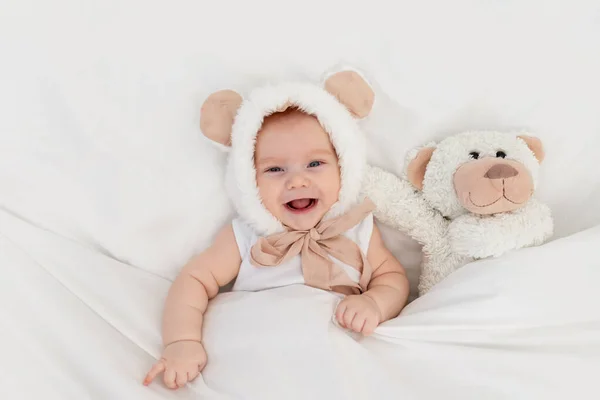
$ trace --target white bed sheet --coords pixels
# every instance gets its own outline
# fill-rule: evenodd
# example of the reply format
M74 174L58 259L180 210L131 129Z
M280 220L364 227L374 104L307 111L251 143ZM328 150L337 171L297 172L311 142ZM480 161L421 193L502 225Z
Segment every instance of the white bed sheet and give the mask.
M526 249L497 260L473 263L456 272L426 296L411 303L398 318L380 325L373 337L363 339L340 330L332 319L338 296L301 285L259 292L234 292L221 294L209 305L203 335L210 361L201 379L176 393L165 388L160 381L146 388L140 383L149 367L161 352L158 317L169 281L136 267L129 266L57 235L0 211L0 264L8 267L8 279L0 279L0 349L2 353L0 399L168 399L172 398L233 399L367 399L412 399L455 398L468 399L597 398L600 394L596 379L600 361L600 293L596 288L600 277L600 260L596 257L600 234L600 226L534 249Z

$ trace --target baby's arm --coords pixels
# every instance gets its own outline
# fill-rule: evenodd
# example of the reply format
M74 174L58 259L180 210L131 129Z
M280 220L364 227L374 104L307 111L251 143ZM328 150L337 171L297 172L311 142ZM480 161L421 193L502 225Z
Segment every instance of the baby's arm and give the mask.
M374 271L367 291L360 295L347 296L339 305L336 312L336 317L341 325L352 330L368 335L381 323L397 316L406 304L409 294L409 283L404 270L400 263L387 248L384 243L378 228L374 225L367 255L367 259Z
M363 294L373 299L376 302L381 313L382 318L381 323L397 316L406 304L409 294L409 283L404 269L396 257L387 248L384 243L379 230L375 224L367 255L368 260L373 269L373 274L367 291Z
M162 357L153 367L146 377L144 384L148 384L160 373L164 371L164 381L167 386L174 389L196 378L206 362L206 354L202 345L202 329L203 317L208 305L208 301L217 295L220 287L224 286L230 282L238 275L241 259L233 231L232 225L227 225L218 233L214 243L207 249L192 259L182 270L171 286L167 297L163 314L162 333L164 349Z

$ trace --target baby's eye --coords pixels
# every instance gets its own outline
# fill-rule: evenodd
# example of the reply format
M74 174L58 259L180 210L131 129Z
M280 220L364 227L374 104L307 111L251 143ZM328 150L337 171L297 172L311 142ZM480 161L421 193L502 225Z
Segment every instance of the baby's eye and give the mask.
M323 164L322 163L321 161L313 161L308 165L310 169L311 168L317 167Z
M279 167L272 167L268 168L264 171L270 173L280 172L283 170Z

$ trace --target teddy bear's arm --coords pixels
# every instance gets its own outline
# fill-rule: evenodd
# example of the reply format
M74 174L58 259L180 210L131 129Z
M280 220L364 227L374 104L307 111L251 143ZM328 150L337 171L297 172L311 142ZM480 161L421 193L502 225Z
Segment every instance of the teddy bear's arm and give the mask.
M368 166L363 188L363 195L367 196L377 205L373 215L381 222L394 228L418 241L423 247L424 258L419 281L419 292L422 296L432 287L466 262L468 258L451 253L447 232L449 222L426 202L421 193L414 188L410 182L377 167Z
M535 199L531 199L527 205L516 212L500 214L493 216L480 216L473 214L462 215L451 222L448 231L450 243L453 252L465 256L476 258L497 257L508 251L525 247L540 245L553 234L553 221L549 207Z
M374 216L380 221L410 236L422 244L428 245L437 241L441 238L445 237L448 223L441 215L430 207L420 193L407 181L391 173L374 166L368 166L363 186L363 194L370 198L376 206Z

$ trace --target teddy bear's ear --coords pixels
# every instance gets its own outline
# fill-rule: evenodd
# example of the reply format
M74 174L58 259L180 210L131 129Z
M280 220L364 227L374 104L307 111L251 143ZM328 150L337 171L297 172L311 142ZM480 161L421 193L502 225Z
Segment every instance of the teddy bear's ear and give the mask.
M545 155L542 143L540 139L536 137L524 135L517 136L526 143L529 148L534 154L534 155L540 164L544 159Z
M425 175L426 168L430 160L435 149L435 147L425 147L420 149L416 155L408 164L406 171L407 178L411 184L419 190L423 190L423 183Z
M231 146L231 135L234 119L243 100L241 96L237 92L230 90L222 90L212 94L206 99L201 108L200 125L200 129L205 136L216 143L227 147Z
M355 118L365 118L370 112L374 103L374 91L364 78L360 74L355 71L349 70L345 70L336 73L328 77L324 84L325 90L336 97L350 112Z

